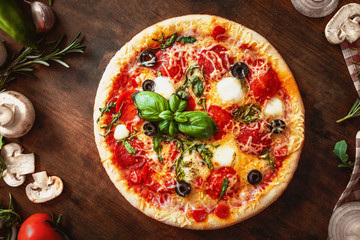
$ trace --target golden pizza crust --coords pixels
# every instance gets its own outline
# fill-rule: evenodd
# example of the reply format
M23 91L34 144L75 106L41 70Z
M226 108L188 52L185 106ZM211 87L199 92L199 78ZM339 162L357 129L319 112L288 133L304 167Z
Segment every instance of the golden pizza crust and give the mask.
M212 229L223 228L235 224L251 217L263 210L278 198L286 188L294 174L297 166L304 140L304 107L295 81L287 65L280 55L276 50L267 40L257 33L239 24L220 17L205 15L188 15L180 17L169 19L156 24L142 31L120 49L111 60L106 69L99 84L94 105L94 129L95 139L102 163L111 180L124 197L135 207L149 216L157 220L173 226L192 229ZM249 204L244 205L239 208L230 209L230 214L228 218L221 219L210 213L204 222L196 222L191 218L187 218L179 211L171 211L171 209L160 209L147 202L131 190L128 186L126 180L122 179L120 170L112 163L113 154L108 147L103 137L99 136L102 132L101 125L96 122L100 115L99 109L104 107L110 91L111 91L113 81L120 69L131 61L136 61L135 56L143 49L153 43L152 38L160 38L162 32L166 36L176 32L180 33L188 31L190 29L197 29L197 33L208 35L216 25L221 25L226 29L226 33L234 39L243 39L243 41L259 51L263 55L268 56L268 61L272 64L273 68L277 73L290 98L290 104L291 108L290 117L292 121L291 125L295 130L291 133L290 148L290 155L284 160L283 164L274 180L270 184L262 193L260 197L257 201L250 201Z

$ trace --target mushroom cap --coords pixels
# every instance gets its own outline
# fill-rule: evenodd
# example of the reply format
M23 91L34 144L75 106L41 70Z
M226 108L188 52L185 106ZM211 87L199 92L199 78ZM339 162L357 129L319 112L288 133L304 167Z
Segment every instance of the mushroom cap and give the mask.
M355 42L360 36L360 4L354 3L349 3L351 4L344 5L332 18L328 23L325 28L325 35L328 41L332 44L339 44L346 39L350 43Z
M39 172L32 174L32 175L34 179L34 182L27 185L25 190L26 194L30 201L34 202L35 203L42 203L53 199L61 194L63 189L63 183L61 179L59 177L55 176L51 176L49 177L46 172L47 171L41 171L43 172Z
M19 175L9 172L6 168L3 173L3 179L7 185L11 186L12 187L17 187L21 185L25 182L26 176L24 175Z
M8 107L12 106L14 110L14 114L12 122L10 124L6 124L6 126L0 126L0 134L6 137L11 138L15 138L20 137L24 135L30 130L34 123L35 119L35 111L33 106L29 99L22 94L15 91L6 91L1 93L0 94L0 105L4 105Z
M337 0L291 0L292 3L296 10L300 12L302 14L308 17L314 18L318 18L323 17L328 15L335 10L337 6L339 1Z

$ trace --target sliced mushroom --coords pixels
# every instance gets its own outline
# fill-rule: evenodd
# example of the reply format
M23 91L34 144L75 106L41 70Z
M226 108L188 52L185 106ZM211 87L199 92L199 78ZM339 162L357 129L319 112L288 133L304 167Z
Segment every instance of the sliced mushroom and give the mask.
M26 189L26 193L29 200L35 203L42 203L51 200L60 195L63 189L63 183L61 179L59 177L55 176L51 176L49 177L46 172L47 171L41 171L43 172L39 172L32 174L32 175L34 179L34 182L27 185Z
M328 23L325 29L325 35L328 41L333 44L339 44L346 39L350 43L355 42L360 36L360 4L355 3L351 3L342 7L333 17Z
M3 173L3 178L6 183L10 186L15 187L19 186L24 183L26 174L34 173L35 169L35 157L33 153L29 154L22 154L23 148L22 150L21 146L15 143L11 143L5 145L1 150L1 154L4 159L5 164L6 168Z
M302 14L308 17L317 18L323 17L328 15L335 10L338 4L339 0L291 0L292 3L296 10L300 12Z
M20 93L13 91L8 91L0 93L0 134L6 137L11 138L15 138L20 137L26 134L30 130L34 123L35 117L35 111L33 106L29 99Z

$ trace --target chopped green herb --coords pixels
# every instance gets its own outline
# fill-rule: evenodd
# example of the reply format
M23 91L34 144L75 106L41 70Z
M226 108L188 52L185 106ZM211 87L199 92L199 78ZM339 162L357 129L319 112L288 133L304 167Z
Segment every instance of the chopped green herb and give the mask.
M260 117L261 112L261 108L258 105L254 104L245 104L235 109L232 113L232 115L233 119L241 123L249 123L256 122Z
M347 144L345 140L344 140L337 142L334 147L333 153L340 159L342 163L337 166L339 167L344 167L353 168L354 164L354 163L348 160L348 154L346 153L347 149Z
M187 36L186 37L182 37L176 41L179 42L183 44L188 43L194 43L196 40L197 39L191 36Z
M161 72L159 71L156 72L156 73L158 77L162 76Z
M205 148L205 144L200 144L196 146L197 153L198 152L200 154L203 160L207 165L210 170L213 170L213 164L211 160L212 156L213 158L213 154L206 146Z
M99 110L101 114L99 117L96 122L98 123L103 115L107 112L111 112L111 109L109 108L112 108L116 106L116 102L112 102L110 103L106 103L106 104L105 108L99 108Z
M206 110L206 98L205 97L201 97L199 101L198 100L197 104L205 109L203 110Z
M156 153L160 162L163 163L163 157L161 155L162 148L161 141L162 140L161 137L156 136L152 138L153 142L153 149Z
M121 112L117 112L119 113L113 114L111 122L105 126L100 127L103 129L106 129L106 131L104 135L102 135L105 139L110 132L111 134L111 131L112 127L117 125L116 121L121 117Z
M269 161L268 166L272 166L273 167L273 171L275 171L276 167L276 164L275 166L274 160L270 153L271 153L271 149L270 148L267 152L260 156L261 159L267 160Z
M228 178L225 178L223 181L221 191L220 196L218 200L219 203L221 199L225 193L228 187Z
M343 118L336 121L338 123L339 123L350 118L356 117L360 116L360 99L357 99L350 110L348 114Z
M118 140L117 142L121 142L125 148L130 154L135 155L136 153L135 149L132 146L129 141L133 140L135 137L137 133L136 131L129 136L123 139Z
M156 41L160 43L160 45L159 49L163 50L164 52L165 50L165 49L173 45L175 42L177 38L177 33L172 34L170 37L164 38L164 34L162 32L162 36L161 39L154 39L152 40Z

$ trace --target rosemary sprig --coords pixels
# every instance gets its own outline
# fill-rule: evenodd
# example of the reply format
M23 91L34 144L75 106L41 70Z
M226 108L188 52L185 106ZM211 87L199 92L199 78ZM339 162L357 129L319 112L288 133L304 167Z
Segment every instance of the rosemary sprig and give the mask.
M39 52L29 47L20 49L20 52L11 59L9 64L4 68L0 70L0 90L4 89L9 82L15 79L15 74L20 74L33 77L35 76L29 72L34 72L33 64L41 64L46 66L50 66L49 61L57 62L67 68L69 68L68 64L62 60L62 57L70 53L84 53L85 46L80 44L79 40L81 33L78 33L77 35L65 48L61 49L59 47L63 41L64 35L57 41L53 49L49 52Z
M360 99L357 99L350 110L348 114L343 118L336 121L338 123L339 123L350 118L351 118L355 117L360 116Z
M10 239L12 234L12 233L11 229L14 224L18 223L20 219L20 215L19 214L15 212L13 202L12 196L9 192L9 207L7 208L0 208L0 219L3 223L3 228L4 226L6 233L7 231L7 238L5 239Z

